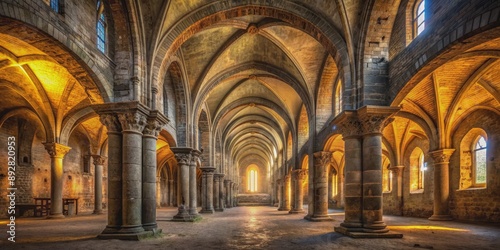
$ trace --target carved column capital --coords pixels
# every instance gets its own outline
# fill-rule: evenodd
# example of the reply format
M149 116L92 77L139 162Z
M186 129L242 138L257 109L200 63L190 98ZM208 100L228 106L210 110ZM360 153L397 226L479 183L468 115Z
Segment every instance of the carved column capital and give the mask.
M393 172L395 174L399 174L403 172L405 166L403 165L399 165L401 166L393 166L388 169Z
M150 136L157 138L162 128L162 125L156 120L148 119L145 126L143 131L143 135Z
M369 106L368 106L365 106L357 111L359 119L361 122L363 129L363 134L378 134L382 133L383 128L393 120L391 117L398 111L400 111L398 107Z
M123 131L132 131L142 133L147 122L147 119L145 115L137 111L128 111L130 112L119 113L118 116L118 120L119 120L122 127Z
M93 164L96 165L103 165L105 162L106 158L105 156L97 155L92 155L93 160Z
M204 173L212 173L217 169L214 167L208 166L206 167L200 167L200 170Z
M43 145L51 157L52 158L64 158L64 157L68 152L72 148L61 144L55 143L44 143Z
M121 126L116 115L112 114L101 114L100 117L100 122L107 128L108 132L121 132Z
M344 111L338 118L334 120L334 127L336 130L336 132L341 134L345 138L359 136L362 134L362 127L361 123L358 118L355 111Z
M293 170L292 173L294 179L299 181L303 181L304 179L307 175L307 169L295 169L297 170Z
M433 158L435 164L445 163L449 163L449 161L455 149L441 149L435 151L429 152L431 157Z
M144 129L143 134L157 138L163 126L169 122L168 118L163 115L156 110L150 112L149 116L147 118L147 122Z
M327 151L318 151L313 154L314 158L313 163L314 161L314 166L317 166L326 167L326 165L330 163L332 155L332 153Z

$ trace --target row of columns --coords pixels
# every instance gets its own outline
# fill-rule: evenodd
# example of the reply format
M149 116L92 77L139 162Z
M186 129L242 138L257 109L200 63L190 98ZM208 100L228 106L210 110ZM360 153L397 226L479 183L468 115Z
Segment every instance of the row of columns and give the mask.
M151 111L145 106L137 102L129 102L125 103L113 103L94 105L94 110L99 114L101 123L105 125L108 131L108 224L99 237L104 238L137 239L158 233L156 218L156 141L162 126L168 122L167 118L156 111Z
M63 160L66 154L70 151L70 147L57 143L44 143L44 146L51 158L51 207L50 212L47 218L64 218L63 211L62 197L63 191ZM94 166L95 164L94 197L94 214L102 214L102 189L103 167L106 157L99 155L92 155Z
M178 204L178 213L173 218L174 221L195 221L201 218L197 210L197 198L196 175L196 168L201 152L191 148L171 148L175 155L179 171L180 196L179 194L180 201Z

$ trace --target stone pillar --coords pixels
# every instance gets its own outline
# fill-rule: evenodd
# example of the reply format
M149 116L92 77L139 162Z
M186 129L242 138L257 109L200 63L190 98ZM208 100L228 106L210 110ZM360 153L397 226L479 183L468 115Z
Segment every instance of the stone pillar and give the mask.
M387 227L383 220L383 208L382 201L383 203L382 172L382 139L381 128L375 130L372 128L370 132L365 130L365 134L363 138L363 152L362 156L363 162L363 189L362 187L363 195L363 224L364 232L368 232L385 233L389 231L386 227Z
M449 209L448 205L449 201L449 160L455 149L442 149L434 151L429 152L434 161L434 203L433 214L428 220L435 220L439 221L452 220L452 218L449 213Z
M238 184L233 182L232 185L233 185L232 192L232 200L233 198L232 206L235 207L237 206L237 200L238 188Z
M191 154L192 148L171 148L175 155L177 161L179 178L178 177L179 184L178 211L178 213L173 217L173 221L192 221L189 212L189 203L190 199L189 184L189 174L191 158L192 158Z
M103 184L102 180L103 176L103 165L105 161L105 157L100 155L92 155L93 159L93 163L95 167L95 171L94 176L95 176L94 185L94 214L102 214L102 200L103 196L102 191Z
M174 181L173 179L169 179L168 182L169 189L168 206L174 206Z
M303 186L304 178L305 178L307 174L306 169L297 169L292 171L292 176L295 181L294 180L295 186L295 199L294 201L295 203L292 210L291 209L290 213L301 213L305 212L303 208Z
M389 169L393 174L393 181L394 181L392 186L396 189L396 193L397 197L402 197L403 191L403 174L404 166L402 165L398 166L394 166Z
M192 218L192 219L196 219L200 217L197 210L197 177L196 169L198 160L201 153L200 151L196 150L192 150L191 155L192 153L191 163L190 161L189 170L189 213Z
M143 132L142 143L142 185L142 225L145 230L156 232L157 228L156 217L156 174L157 166L156 149L157 139L163 125L167 123L166 117L158 115L158 111L152 111L149 115L146 125Z
M281 179L279 179L275 182L277 183L278 201L278 211L284 211L283 194L283 184Z
M133 234L141 232L145 230L142 226L142 155L142 132L146 124L146 116L141 112L135 110L117 114L122 127L122 176L123 180L122 185L122 225L119 233L128 234Z
M121 126L117 118L114 114L100 114L100 122L105 125L107 129L108 141L108 175L108 187L107 210L107 225L99 237L104 237L108 234L115 234L120 230L122 222L122 143Z
M226 207L226 208L230 208L232 207L231 204L231 198L230 187L231 181L229 180L224 180L225 188Z
M283 211L290 211L290 205L291 207L290 200L290 192L291 186L290 188L291 182L291 175L289 174L284 176L283 183L282 194L283 192L283 207L280 209L278 210Z
M223 211L225 206L224 189L224 174L219 174L219 179L220 177L219 184L219 197L218 201L220 210L215 210L218 211Z
M402 234L388 233L387 225L383 222L382 185L382 130L387 123L391 121L389 117L393 115L400 108L368 106L366 106L357 111L344 111L341 116L334 120L334 123L338 125L339 132L343 134L345 143L345 220L339 227L335 227L335 231L353 237L363 237L374 238L378 237L397 238L402 237Z
M310 213L304 218L311 221L330 221L334 220L328 215L328 168L330 163L332 152L320 151L313 154L313 183L312 188L313 186L312 194L313 206L312 217Z
M55 143L44 143L45 148L49 154L51 159L51 202L50 213L47 218L64 218L63 211L62 197L63 187L63 162L64 156L68 153L71 148L61 144Z
M402 165L398 166L394 166L388 169L393 172L392 173L393 179L392 188L396 190L393 193L393 197L394 195L398 198L396 198L398 205L400 215L403 215L402 206L403 199L402 201L403 194L403 173L404 167L405 166Z
M221 182L224 175L224 174L223 174L218 173L214 174L214 183L213 181L214 190L213 194L214 210L217 212L222 212L223 210L223 204L220 202L221 198Z
M201 168L202 172L202 209L199 213L214 213L214 207L213 203L214 197L214 172L216 168L214 167L203 167Z

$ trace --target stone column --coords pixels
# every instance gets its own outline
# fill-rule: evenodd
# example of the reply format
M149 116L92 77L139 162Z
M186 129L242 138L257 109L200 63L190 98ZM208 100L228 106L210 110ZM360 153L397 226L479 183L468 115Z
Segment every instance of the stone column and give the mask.
M283 186L282 190L283 194L283 206L281 210L279 211L290 211L290 205L291 207L290 200L290 192L291 186L290 188L291 182L291 175L289 174L287 175L285 175L283 181Z
M230 185L231 181L229 180L224 180L225 188L226 207L226 208L230 208L232 207L231 204L231 200Z
M94 176L95 176L94 185L94 214L102 214L102 200L103 196L102 191L103 184L102 180L103 176L103 165L105 161L106 157L99 155L92 155L93 159L93 163L95 167L95 171Z
M313 154L313 186L312 184L313 190L312 189L313 198L313 206L312 217L310 213L304 218L311 221L330 221L334 220L328 215L328 173L327 173L331 158L332 152L320 151Z
M178 177L179 185L179 194L178 201L179 199L178 208L178 213L173 217L173 221L192 221L189 212L189 203L190 199L189 184L189 171L191 159L191 148L171 148L175 155L177 161L179 178Z
M401 165L399 166L394 166L388 169L393 172L392 173L393 179L392 188L396 190L394 191L392 195L396 197L400 215L404 214L403 213L402 208L403 180L403 173L404 167L405 166Z
M404 166L402 165L398 166L394 166L389 169L393 174L393 189L395 186L397 197L402 197L403 191L403 176ZM394 182L394 177L396 177L395 180Z
M387 233L389 230L383 219L383 199L382 176L382 129L393 119L387 119L394 114L397 109L389 108L375 108L367 107L357 111L363 128L362 157L363 170L362 174L363 210L363 232L374 233Z
M369 106L365 106L356 112L352 111L345 111L334 123L339 125L339 132L343 133L345 144L345 199L346 203L345 210L345 220L339 227L335 227L335 231L353 237L382 237L401 238L402 234L389 233L386 225L383 220L382 187L382 130L385 126L390 121L389 117L393 115L399 108Z
M223 210L223 207L220 205L222 205L220 201L220 185L221 181L224 174L223 174L218 173L214 174L214 180L213 185L214 189L213 192L213 196L214 210L220 212L224 211Z
M201 154L201 152L197 150L194 150L191 152L192 156L191 161L189 167L189 199L190 197L189 206L189 213L192 218L195 219L200 217L197 210L197 175L196 171L197 163Z
M146 124L146 117L144 113L137 110L133 110L127 112L119 113L118 118L122 127L122 138L123 142L122 149L122 176L123 180L122 185L122 225L119 233L132 234L143 232L142 221L142 148L142 132Z
M168 182L169 189L168 206L174 206L174 181L173 179L169 179Z
M283 180L279 179L275 182L277 183L278 201L278 211L284 211L283 194L283 186L282 181Z
M449 160L455 149L442 149L434 151L429 152L434 161L434 203L433 214L428 220L435 220L439 221L452 220L452 218L449 213L449 209L448 205L449 201Z
M218 211L223 211L225 206L224 189L224 174L219 174L219 197L218 201L220 210L215 210Z
M238 188L238 184L233 182L232 185L233 183L232 193L233 191L232 196L233 201L232 203L233 207L236 207L237 205L237 200Z
M216 168L214 167L203 167L201 168L202 172L202 209L199 213L214 213L214 208L213 204L214 196L214 172Z
M107 168L108 184L107 213L107 225L99 237L105 237L105 235L117 233L120 230L122 222L122 143L121 126L117 118L114 114L100 114L100 122L105 125L107 129L108 143L108 164Z
M68 153L71 148L61 144L55 143L44 143L45 148L49 154L51 159L51 200L50 213L47 218L64 218L63 211L62 197L63 187L63 162L64 156Z
M307 174L306 169L297 169L292 171L292 176L295 181L295 199L295 203L292 210L291 209L290 213L301 213L305 212L303 208L303 186L304 178L305 178Z
M142 225L145 230L157 232L156 213L156 174L157 166L156 149L157 139L163 125L167 123L166 118L158 113L158 111L151 111L143 132L142 143L142 185Z

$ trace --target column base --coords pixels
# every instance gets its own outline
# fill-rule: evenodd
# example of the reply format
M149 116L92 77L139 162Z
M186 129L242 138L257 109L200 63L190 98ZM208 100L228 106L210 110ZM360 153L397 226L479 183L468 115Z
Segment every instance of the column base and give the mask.
M51 214L46 217L48 219L62 219L66 217L61 213L62 214Z
M290 214L294 214L305 213L305 210L301 209L297 209L299 210L290 210L289 212Z
M225 210L222 208L219 208L215 209L215 212L222 212Z
M120 234L136 234L141 233L145 231L142 225L122 225L119 231L117 232Z
M450 221L454 219L449 215L432 215L432 216L428 218L428 220L435 221Z
M364 228L348 228L341 226L337 227L334 227L334 231L341 234L354 238L402 238L403 236L402 234L398 233L385 232L385 233L370 232L366 232Z
M203 218L198 214L194 215L184 214L180 215L178 214L173 217L172 221L177 222L194 222L199 221Z
M155 223L143 224L142 226L144 230L149 231L153 231L158 230L158 226L156 222ZM159 229L160 231L162 230L160 229Z
M138 241L150 238L158 238L163 236L162 231L161 229L157 229L150 231L146 231L135 233L106 233L107 228L102 233L97 236L98 239L103 239L107 240L112 239L127 240L131 240Z
M312 216L308 215L304 217L304 219L315 222L330 221L334 221L334 219L327 215L321 216L314 216L314 215Z
M278 208L278 211L290 211L290 208Z
M214 212L214 210L212 209L205 209L207 210L203 209L198 213L209 214L213 214Z
M94 209L93 214L98 214L96 215L103 214L103 210L95 210Z

